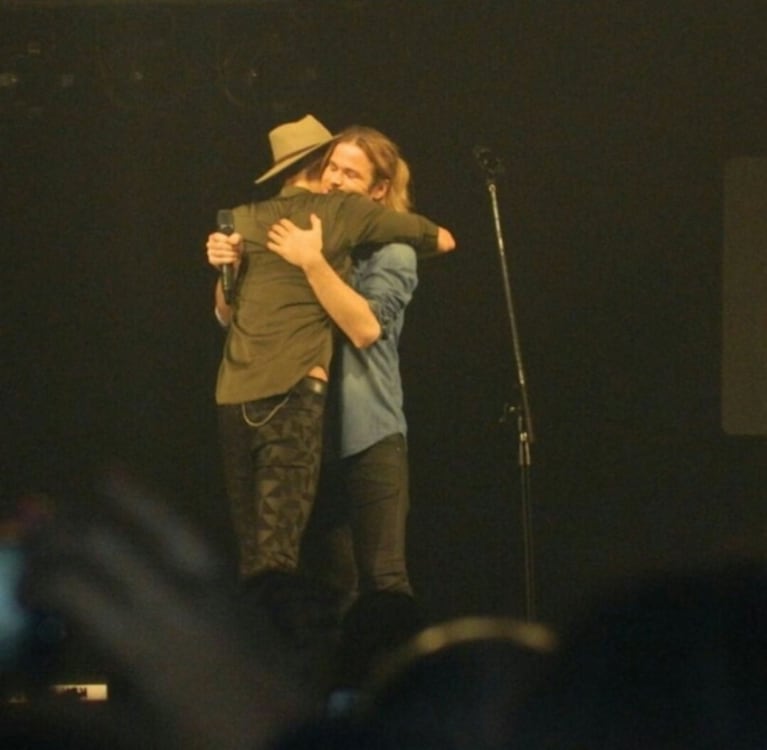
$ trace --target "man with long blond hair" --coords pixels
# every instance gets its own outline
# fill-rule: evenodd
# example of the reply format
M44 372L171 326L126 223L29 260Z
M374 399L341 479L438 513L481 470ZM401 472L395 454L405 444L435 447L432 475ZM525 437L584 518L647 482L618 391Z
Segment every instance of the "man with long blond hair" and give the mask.
M321 222L313 216L311 230L301 232L287 219L273 228L268 247L302 268L317 296L342 333L334 352L328 419L326 459L322 469L320 489L302 547L302 566L355 594L384 591L413 596L406 563L406 523L409 506L409 479L405 420L398 348L406 308L417 285L416 254L412 247L399 243L356 250L348 286L334 273L321 253ZM321 181L323 191L361 192L386 207L404 213L410 209L410 170L395 144L381 132L369 127L353 126L339 134L324 160ZM345 533L351 530L352 568Z

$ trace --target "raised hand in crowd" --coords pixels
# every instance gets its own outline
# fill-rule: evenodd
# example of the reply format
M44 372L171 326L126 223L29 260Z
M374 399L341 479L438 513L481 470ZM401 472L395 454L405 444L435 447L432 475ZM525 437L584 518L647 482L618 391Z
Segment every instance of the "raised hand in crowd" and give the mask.
M30 607L57 613L94 644L117 688L109 701L110 724L120 736L134 739L133 745L225 750L264 747L270 737L308 710L297 687L288 683L281 666L279 640L265 613L262 621L250 614L247 632L235 606L234 588L224 565L200 534L143 486L122 471L111 471L101 482L95 498L79 501L32 535L22 596Z

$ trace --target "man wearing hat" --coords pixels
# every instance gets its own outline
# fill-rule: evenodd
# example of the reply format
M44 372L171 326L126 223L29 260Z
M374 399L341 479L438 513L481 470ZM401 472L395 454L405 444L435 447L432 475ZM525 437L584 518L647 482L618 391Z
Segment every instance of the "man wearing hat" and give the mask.
M216 311L220 321L229 326L216 388L225 477L240 554L240 574L244 579L266 570L294 570L297 566L300 543L314 500L321 456L323 412L332 347L332 322L318 301L303 271L267 249L269 227L286 217L300 227L308 227L312 213L322 221L324 254L335 273L346 274L351 250L357 245L398 241L408 243L422 253L445 252L455 247L451 234L420 215L392 211L357 193L317 194L322 149L333 141L333 135L310 114L301 119L275 128L269 135L275 164L255 181L259 184L279 175L284 185L273 199L234 208L234 233L228 236L218 231L208 236L207 257L212 265L234 264L237 274L232 305L227 305L219 279L216 291Z

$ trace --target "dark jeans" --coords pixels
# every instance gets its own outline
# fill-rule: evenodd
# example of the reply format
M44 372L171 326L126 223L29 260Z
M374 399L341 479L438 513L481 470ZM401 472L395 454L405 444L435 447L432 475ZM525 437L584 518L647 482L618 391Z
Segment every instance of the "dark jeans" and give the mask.
M239 544L240 576L248 577L265 570L295 570L298 564L300 542L310 515L316 491L322 452L322 422L325 399L324 382L305 377L297 386L286 394L235 405L218 406L219 425L224 471L234 530Z
M340 460L323 464L318 494L312 516L301 549L303 569L346 591L361 593L372 591L385 591L412 594L406 566L406 526L409 507L409 478L406 440L400 433L387 437L362 452Z

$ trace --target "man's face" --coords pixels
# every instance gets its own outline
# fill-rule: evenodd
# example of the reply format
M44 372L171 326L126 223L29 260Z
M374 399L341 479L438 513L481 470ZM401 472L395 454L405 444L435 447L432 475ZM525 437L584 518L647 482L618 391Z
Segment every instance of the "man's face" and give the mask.
M321 192L329 192L335 190L365 194L375 200L381 200L385 195L387 188L386 182L373 186L373 174L374 168L365 152L357 145L347 142L340 142L335 147L321 176Z

